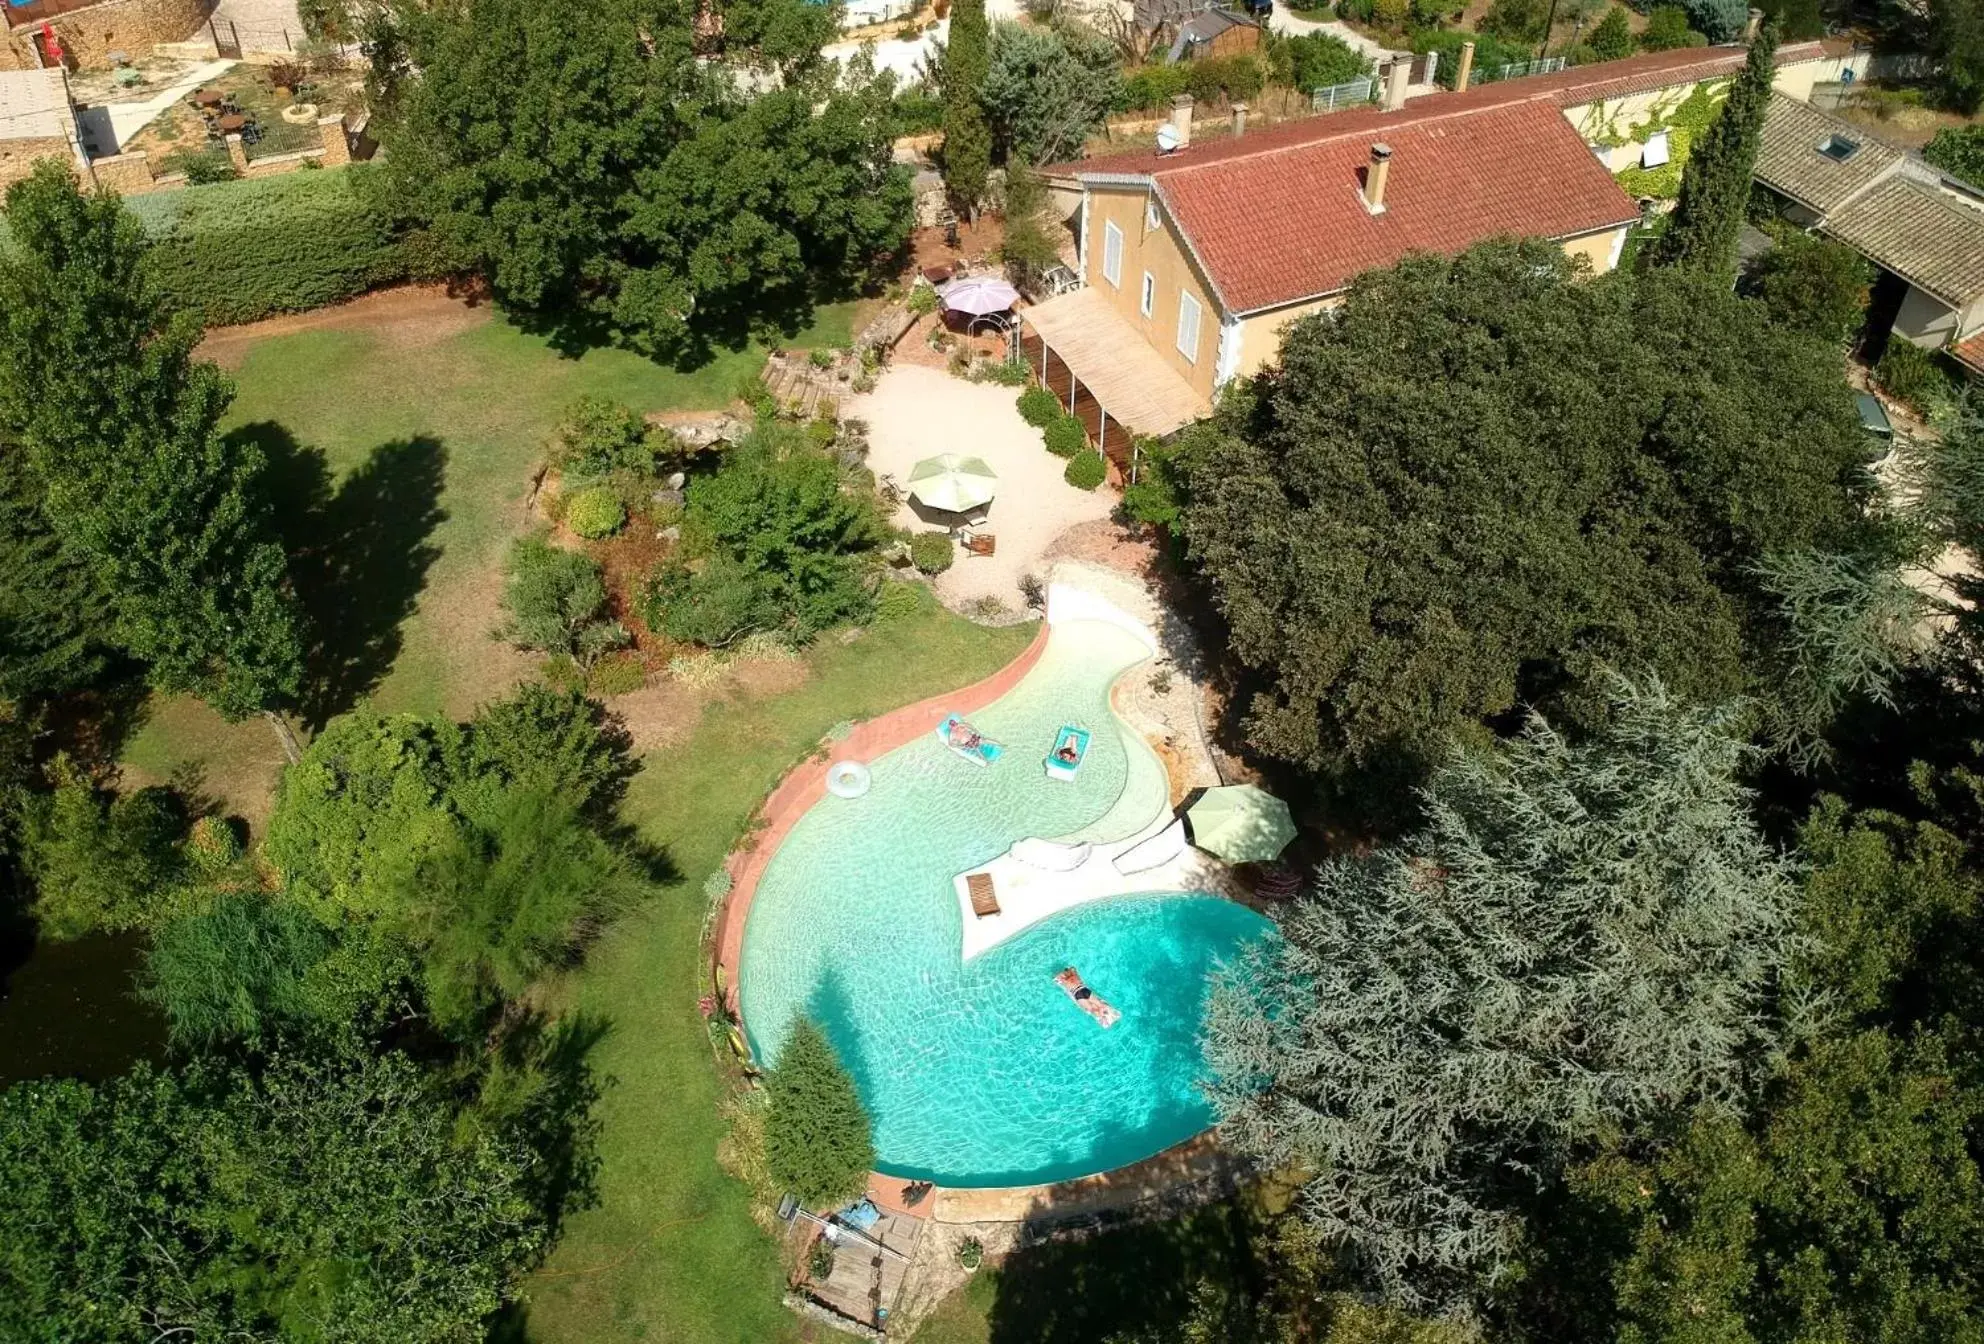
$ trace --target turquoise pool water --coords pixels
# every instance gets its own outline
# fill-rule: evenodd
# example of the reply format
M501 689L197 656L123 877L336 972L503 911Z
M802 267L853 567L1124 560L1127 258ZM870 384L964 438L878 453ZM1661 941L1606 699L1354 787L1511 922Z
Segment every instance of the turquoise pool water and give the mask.
M1110 683L1147 654L1139 639L1102 621L1057 624L1042 660L1011 693L970 718L1009 751L990 768L975 767L927 735L871 763L874 784L861 799L823 798L796 823L761 878L745 930L738 985L745 1022L759 1057L773 1059L795 1013L820 1020L856 1079L874 1124L879 1166L888 1173L955 1186L1001 1186L1070 1178L1136 1161L1204 1129L1211 1115L1195 1084L1204 1071L1196 1037L1208 972L1271 926L1246 908L1208 896L1176 893L1112 898L1054 916L964 965L960 958L960 914L950 879L1030 836L1121 839L1154 817L1169 796L1162 765L1107 708ZM1066 721L1088 726L1095 738L1076 781L1050 781L1040 764L1057 728ZM1101 1031L1050 979L1070 964L1124 1013L1119 1026Z

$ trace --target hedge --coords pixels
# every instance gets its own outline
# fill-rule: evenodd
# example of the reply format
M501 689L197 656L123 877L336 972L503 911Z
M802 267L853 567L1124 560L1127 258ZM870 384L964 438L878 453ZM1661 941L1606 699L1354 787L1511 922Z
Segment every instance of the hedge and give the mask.
M339 302L385 284L444 275L451 270L423 235L395 238L379 199L375 170L366 164L296 173L135 196L125 201L151 238L150 266L161 286L179 304L200 313L208 326L238 323Z

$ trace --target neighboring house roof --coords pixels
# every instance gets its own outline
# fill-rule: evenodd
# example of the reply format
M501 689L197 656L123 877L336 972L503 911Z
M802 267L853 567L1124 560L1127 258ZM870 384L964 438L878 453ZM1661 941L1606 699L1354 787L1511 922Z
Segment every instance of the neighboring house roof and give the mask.
M1414 252L1454 252L1498 234L1565 238L1630 223L1639 211L1551 103L1525 100L1478 107L1427 97L1396 113L1352 112L1301 122L1299 138L1283 128L1222 143L1216 152L1115 156L1063 168L1092 183L1153 184L1227 312L1238 315L1338 292L1364 270L1389 265ZM1360 193L1374 142L1392 147L1383 213L1367 211Z
M1896 173L1824 218L1820 230L1859 250L1876 263L1951 306L1962 309L1984 294L1984 208L1963 204L1937 188Z
M1963 308L1984 294L1984 201L1897 146L1883 142L1863 127L1781 95L1775 95L1767 115L1754 174L1758 181L1819 214L1819 230L1855 248L1869 259L1952 307Z
M1958 361L1980 377L1984 377L1984 331L1950 347L1950 352Z
M1237 27L1259 28L1259 24L1252 19L1225 9L1210 9L1195 15L1178 26L1178 31L1169 51L1169 59L1175 62L1184 58L1192 47L1209 44L1224 32Z
M65 75L59 68L26 71L0 72L0 139L73 139L74 119L70 110Z
M1894 168L1905 156L1904 151L1879 140L1864 129L1781 94L1774 94L1765 120L1754 176L1771 188L1822 214L1845 202Z

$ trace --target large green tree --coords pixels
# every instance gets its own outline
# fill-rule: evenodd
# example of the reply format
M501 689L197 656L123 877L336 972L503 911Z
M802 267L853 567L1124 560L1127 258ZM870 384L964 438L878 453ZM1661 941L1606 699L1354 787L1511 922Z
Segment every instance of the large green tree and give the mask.
M1693 143L1683 170L1679 198L1666 228L1644 255L1651 264L1699 267L1719 276L1733 276L1737 261L1736 248L1752 187L1752 175L1771 98L1777 37L1775 25L1767 25L1751 44L1745 66L1734 81L1727 99L1706 132Z
M1010 166L1013 159L1040 165L1078 157L1087 138L1099 129L1120 94L1123 80L1117 51L1103 36L1079 24L1045 30L1004 20L991 28L987 68L979 98L991 132L994 157Z
M1283 940L1260 948L1214 987L1206 1031L1223 1134L1270 1170L1304 1173L1300 1209L1376 1280L1409 1305L1448 1305L1480 1292L1509 1268L1519 1229L1510 1191L1555 1173L1585 1145L1693 1104L1735 1114L1758 1059L1774 1042L1767 993L1791 956L1794 888L1787 866L1758 833L1737 775L1747 753L1737 711L1687 709L1662 688L1617 682L1604 726L1574 746L1537 718L1505 748L1459 753L1425 790L1426 829L1396 846L1323 864L1313 886L1280 921Z
M460 1124L456 1108L405 1056L278 1060L257 1076L203 1063L169 1074L142 1066L130 1076L98 1087L74 1081L30 1081L0 1095L0 1334L22 1342L82 1340L140 1344L175 1338L331 1339L396 1344L474 1339L547 1243L546 1217L532 1197L536 1157L513 1131Z
M1745 653L1768 634L1753 566L1765 555L1808 548L1851 551L1868 485L1859 461L1862 440L1833 346L1775 323L1720 282L1687 269L1581 279L1559 249L1544 243L1489 243L1455 258L1420 257L1358 279L1340 310L1293 324L1270 377L1183 437L1164 470L1183 487L1182 535L1229 628L1228 644L1253 690L1245 727L1258 750L1312 768L1396 768L1438 757L1449 738L1527 701L1583 723L1600 700L1597 668L1653 668L1680 693L1710 699L1745 688Z
M816 59L826 27L794 0L725 8L726 60L704 61L697 52L698 7L678 0L584 0L554 8L518 0L471 0L458 6L401 5L390 40L378 42L374 82L388 97L384 138L397 199L451 254L485 274L504 304L606 331L638 351L669 359L697 359L714 340L739 340L754 319L792 315L822 286L855 279L904 242L911 221L908 175L890 161L890 84Z
M105 614L107 602L88 560L54 532L41 508L41 487L20 450L0 441L0 573L8 577L0 586L0 700L46 695L85 686L101 672L115 635Z
M983 96L989 65L990 35L984 0L954 0L940 72L944 98L942 166L945 185L954 203L967 212L975 211L984 198L992 159L992 134L985 115Z
M768 1108L765 1120L766 1158L772 1177L810 1209L826 1211L862 1193L875 1159L869 1121L853 1081L817 1023L803 1017L792 1024L767 1081Z
M170 316L144 268L144 245L137 223L108 192L84 197L65 168L46 162L6 194L11 247L0 254L0 428L17 440L41 489L41 508L61 543L87 560L113 607L117 640L145 663L160 690L194 692L230 718L274 710L297 695L303 668L300 622L265 489L260 450L217 431L233 390L215 366L191 359L198 324Z

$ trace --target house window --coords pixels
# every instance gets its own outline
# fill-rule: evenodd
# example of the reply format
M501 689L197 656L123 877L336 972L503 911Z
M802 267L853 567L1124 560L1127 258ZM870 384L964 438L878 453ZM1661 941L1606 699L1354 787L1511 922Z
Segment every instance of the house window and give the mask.
M1154 198L1147 200L1145 216L1145 231L1155 231L1159 226L1158 213Z
M1155 284L1155 277L1151 272L1145 271L1142 278L1142 285L1140 305L1141 314L1147 318L1151 316L1154 306Z
M1196 363L1197 349L1199 343L1201 306L1191 294L1181 292L1180 298L1176 345L1179 352L1191 363Z
M1106 221L1103 257L1103 276L1113 285L1120 286L1121 269L1124 245L1123 231L1112 221Z

